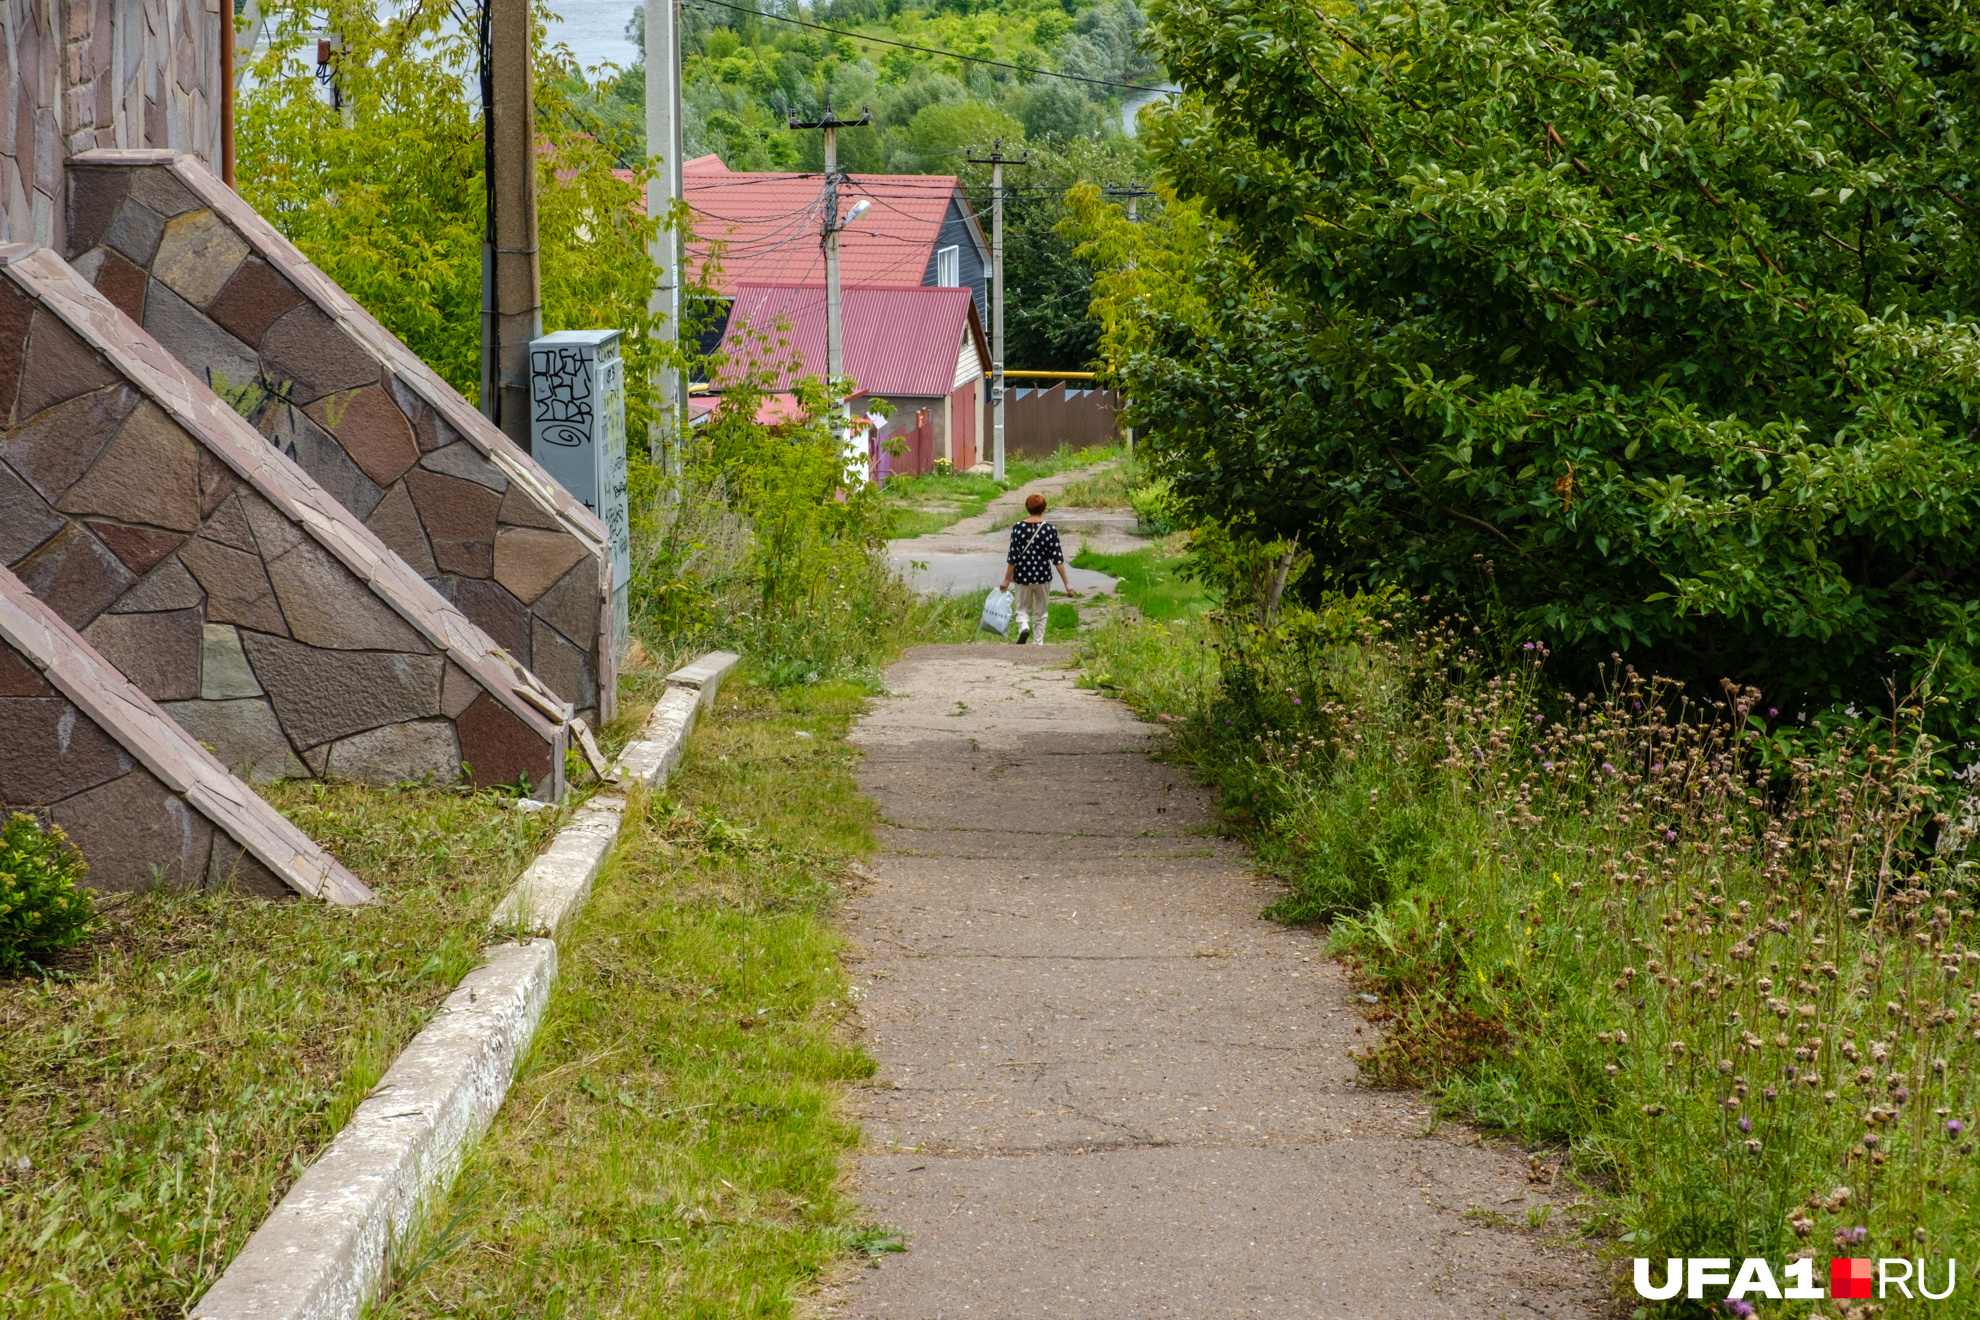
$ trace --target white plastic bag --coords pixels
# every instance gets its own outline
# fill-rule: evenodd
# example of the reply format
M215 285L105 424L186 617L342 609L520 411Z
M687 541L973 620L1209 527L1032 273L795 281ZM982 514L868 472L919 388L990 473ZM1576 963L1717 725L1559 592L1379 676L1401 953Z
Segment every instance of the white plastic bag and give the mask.
M1014 611L1014 593L1006 589L991 589L986 599L979 626L981 630L1002 636L1007 635Z

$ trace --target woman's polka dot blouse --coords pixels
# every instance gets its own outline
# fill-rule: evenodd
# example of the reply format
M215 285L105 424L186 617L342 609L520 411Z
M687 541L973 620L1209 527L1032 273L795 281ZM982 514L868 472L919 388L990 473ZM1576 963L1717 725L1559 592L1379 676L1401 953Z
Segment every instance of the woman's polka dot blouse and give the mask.
M1021 521L1012 527L1010 549L1007 555L1007 564L1014 566L1014 581L1019 584L1048 583L1051 579L1052 566L1064 562L1059 535L1054 525L1048 522L1036 524Z

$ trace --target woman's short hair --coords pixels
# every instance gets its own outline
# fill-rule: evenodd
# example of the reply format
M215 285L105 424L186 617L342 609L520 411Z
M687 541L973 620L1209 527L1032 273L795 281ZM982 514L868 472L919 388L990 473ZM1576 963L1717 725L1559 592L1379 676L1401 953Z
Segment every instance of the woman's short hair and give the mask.
M1027 513L1031 515L1036 515L1044 512L1047 506L1047 498L1042 494L1034 493L1026 498L1025 506Z

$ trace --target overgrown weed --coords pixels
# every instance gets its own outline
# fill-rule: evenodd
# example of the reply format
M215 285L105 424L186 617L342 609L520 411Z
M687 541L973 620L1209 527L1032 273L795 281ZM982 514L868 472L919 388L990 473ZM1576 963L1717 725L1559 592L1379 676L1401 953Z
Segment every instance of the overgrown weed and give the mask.
M1434 1087L1445 1110L1571 1148L1570 1176L1615 1193L1608 1213L1581 1226L1619 1256L1821 1257L1852 1254L1925 1258L1943 1287L1942 1258L1972 1255L1980 1174L1972 1132L1980 1102L1980 965L1971 862L1933 844L1957 813L1917 700L1898 699L1886 715L1803 728L1749 688L1697 694L1619 666L1599 693L1563 694L1544 681L1544 647L1488 658L1475 631L1452 622L1417 627L1376 603L1345 600L1266 630L1217 622L1114 625L1088 643L1088 671L1150 712L1178 717L1178 746L1220 790L1226 820L1289 885L1273 916L1330 925L1332 946L1384 1003L1386 1038L1357 1059L1369 1082Z
M854 1001L830 919L852 860L870 850L874 807L857 792L845 731L867 692L859 682L827 682L778 690L742 682L725 687L717 717L698 728L687 763L669 788L629 819L617 853L587 906L559 942L561 979L530 1058L462 1184L481 1189L458 1229L460 1245L389 1300L385 1315L623 1314L680 1317L787 1316L803 1284L841 1252L899 1249L898 1235L861 1223L837 1181L840 1155L859 1138L839 1099L842 1087L871 1074L873 1063L843 1035Z

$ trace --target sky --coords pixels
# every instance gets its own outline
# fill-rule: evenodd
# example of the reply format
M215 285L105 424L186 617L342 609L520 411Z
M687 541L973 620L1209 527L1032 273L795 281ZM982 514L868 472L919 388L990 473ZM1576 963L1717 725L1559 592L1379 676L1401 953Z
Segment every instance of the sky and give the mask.
M638 5L635 0L551 0L551 8L563 21L550 27L549 42L569 46L586 70L607 61L625 69L635 62L638 51L626 34L625 29Z

